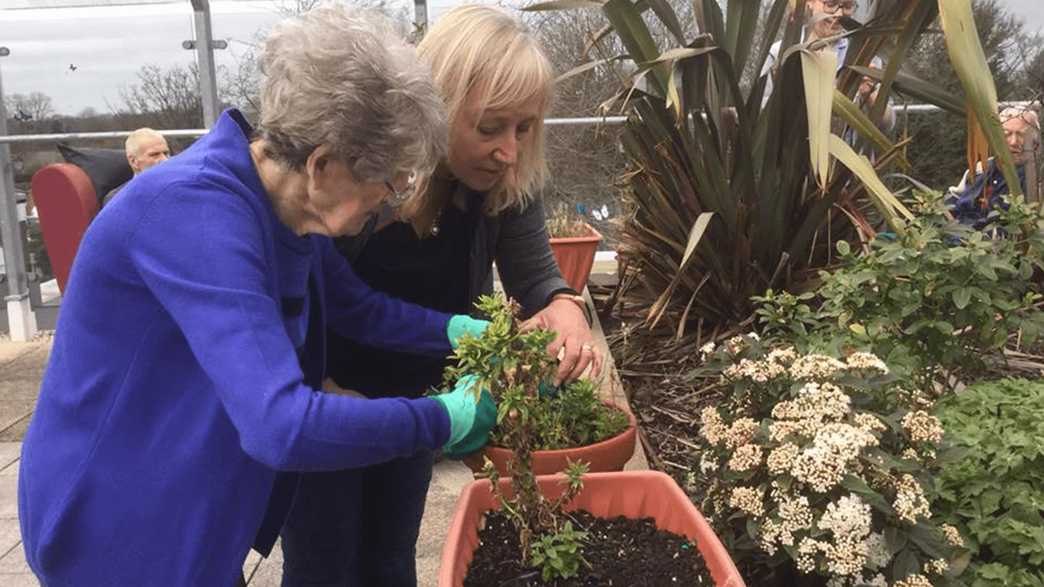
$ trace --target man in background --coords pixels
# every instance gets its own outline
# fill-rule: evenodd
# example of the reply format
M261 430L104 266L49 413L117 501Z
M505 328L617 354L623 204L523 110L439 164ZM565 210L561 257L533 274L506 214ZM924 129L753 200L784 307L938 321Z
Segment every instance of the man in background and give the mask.
M980 170L970 181L967 172L958 187L950 189L951 195L947 203L957 221L983 230L989 223L989 212L996 206L1007 208L1002 198L1010 193L1010 188L995 160L991 158L984 173ZM1003 110L999 115L1005 135L1006 144L1016 168L1017 176L1023 192L1026 188L1026 164L1034 151L1038 149L1040 124L1037 112L1031 109L1010 107Z
M127 138L125 144L125 150L128 163L136 176L145 170L163 161L167 160L170 156L170 149L164 137L156 131L150 128L144 127L133 131ZM126 184L124 183L110 191L103 200L102 205L108 204Z

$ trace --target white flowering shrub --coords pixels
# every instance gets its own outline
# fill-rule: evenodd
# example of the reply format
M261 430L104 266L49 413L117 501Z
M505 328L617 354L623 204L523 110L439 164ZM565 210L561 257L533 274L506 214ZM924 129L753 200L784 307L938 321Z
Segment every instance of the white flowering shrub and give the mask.
M723 381L732 391L726 404L704 408L700 424L701 463L696 492L705 496L702 504L744 569L753 574L798 573L796 584L859 585L945 585L967 565L967 556L952 528L945 530L932 519L931 491L940 459L943 431L939 420L930 413L931 401L918 393L904 389L881 360L870 353L852 353L843 360L819 354L800 354L790 348L764 349L755 337L739 336L716 348L701 348L709 364L720 369ZM766 577L751 577L761 585Z

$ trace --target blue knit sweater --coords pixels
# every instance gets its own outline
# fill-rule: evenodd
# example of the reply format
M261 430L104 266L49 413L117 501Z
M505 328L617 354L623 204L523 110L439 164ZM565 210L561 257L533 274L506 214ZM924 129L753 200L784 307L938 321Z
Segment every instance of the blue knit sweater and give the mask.
M303 373L298 355L322 366L322 336L305 339L310 314L347 336L373 345L441 356L451 351L446 335L447 316L384 297L361 284L325 236L297 237L276 218L248 153L249 127L235 111L225 112L211 132L183 153L135 178L89 227L74 263L39 401L23 447L19 487L19 515L27 561L45 585L182 586L233 585L263 515L277 470L313 471L365 466L442 445L450 434L446 411L430 398L365 400L320 393L304 383L322 373Z

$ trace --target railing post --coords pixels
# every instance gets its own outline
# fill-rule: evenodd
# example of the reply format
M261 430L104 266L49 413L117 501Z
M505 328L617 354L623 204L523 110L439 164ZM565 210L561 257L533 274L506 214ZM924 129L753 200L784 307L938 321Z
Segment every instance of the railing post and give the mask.
M204 126L209 129L215 123L220 112L220 103L217 92L216 71L213 53L212 32L210 13L209 0L191 0L194 12L195 47L197 54L197 59Z
M13 177L13 168L9 145L0 143L0 240L2 240L6 274L7 292L5 302L10 336L12 341L28 341L36 334L36 323L29 295L27 274L25 269L22 236L19 223ZM3 98L2 73L0 71L0 137L8 135L6 109ZM10 54L6 47L0 47L0 58Z

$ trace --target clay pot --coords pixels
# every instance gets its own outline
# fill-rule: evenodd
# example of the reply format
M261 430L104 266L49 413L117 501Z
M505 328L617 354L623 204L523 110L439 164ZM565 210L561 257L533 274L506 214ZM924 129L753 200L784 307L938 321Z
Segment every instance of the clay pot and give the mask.
M589 473L600 472L621 471L633 455L635 447L637 424L634 416L629 410L621 410L628 415L629 426L620 434L594 444L573 448L550 450L540 450L532 452L532 467L534 475L551 475L565 471L569 461L589 463ZM493 446L486 446L483 450L464 458L465 464L475 472L481 472L484 466L484 457L491 460L502 477L508 477L507 463L512 459L512 453L509 449ZM621 409L610 402L603 402L616 409Z
M678 485L665 473L650 471L628 471L584 475L584 487L580 494L566 506L566 510L583 509L599 517L653 518L658 528L685 536L697 546L716 585L720 587L744 587L744 582L730 556L705 519ZM478 530L484 513L499 508L490 490L489 480L480 480L471 483L462 491L443 550L439 573L439 587L461 587L478 543ZM543 494L553 499L561 494L565 475L539 476L537 480ZM501 491L511 495L510 479L500 479Z
M570 287L577 292L582 293L587 283L593 264L598 245L602 238L601 234L589 225L585 224L585 228L590 232L587 236L573 237L553 237L549 239L550 245L564 279Z

